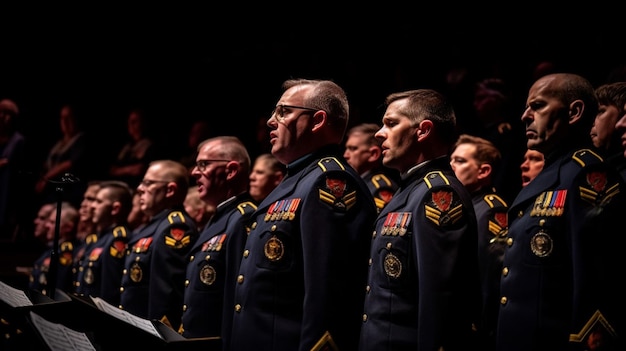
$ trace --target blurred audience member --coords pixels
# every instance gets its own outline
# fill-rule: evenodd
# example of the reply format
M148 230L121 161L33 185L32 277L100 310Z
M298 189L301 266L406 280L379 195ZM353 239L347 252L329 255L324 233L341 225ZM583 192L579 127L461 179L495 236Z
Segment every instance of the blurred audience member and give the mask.
M78 208L82 198L89 172L90 149L87 135L84 131L82 124L82 117L76 105L66 104L61 107L59 116L60 128L62 135L54 145L50 148L41 172L41 177L35 185L35 192L40 195L43 202L52 202L57 201L59 194L57 190L59 182L63 182L63 200L71 203L74 207ZM66 174L71 175L66 178Z
M286 171L286 167L281 163L270 153L260 154L255 160L253 168L249 178L249 190L250 194L257 204L261 203L264 198L281 182L285 175Z
M25 137L18 131L16 127L19 110L17 104L13 101L9 99L2 99L0 102L0 238L14 240L20 223L21 213L26 212L26 207L30 202L24 195L25 183L25 179L20 173L24 168L26 160Z
M109 176L113 179L124 181L133 189L138 186L150 162L156 158L156 145L153 138L148 134L148 118L144 109L138 108L131 109L127 117L127 128L128 140L121 148L110 168L109 172Z

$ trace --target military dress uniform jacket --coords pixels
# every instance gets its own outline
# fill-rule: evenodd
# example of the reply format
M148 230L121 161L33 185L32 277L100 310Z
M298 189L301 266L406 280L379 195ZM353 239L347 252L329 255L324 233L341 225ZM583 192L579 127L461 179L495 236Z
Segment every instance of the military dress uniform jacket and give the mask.
M389 202L398 188L399 174L394 169L388 169L384 168L375 169L368 172L362 176L374 198L375 204L379 211Z
M124 264L125 253L127 248L126 246L130 238L130 230L126 225L115 226L103 231L93 247L86 253L81 265L78 269L77 278L75 285L75 292L80 295L98 297L115 306L119 305L120 301L120 285Z
M400 188L378 216L374 228L359 350L437 350L441 347L446 350L471 349L470 340L473 340L472 324L477 320L481 303L477 253L477 224L470 194L455 176L450 167L448 159L444 157L433 160L404 175Z
M182 313L185 275L189 251L197 239L198 235L195 223L191 217L181 207L163 211L152 218L142 230L134 234L128 244L121 284L120 308L143 318L160 320L175 330L179 329Z
M286 177L257 208L245 248L236 286L231 344L226 350L310 350L320 339L329 340L325 345L334 342L341 350L355 350L357 346L372 224L377 214L373 199L362 179L344 160L338 147L304 157L289 165Z
M624 349L623 340L616 340L626 334L625 290L622 278L626 267L623 253L626 235L621 223L624 213L624 197L626 190L618 174L590 150L582 149L546 163L541 173L519 193L509 209L509 229L501 280L501 300L497 336L497 349L502 351L529 350L581 350L589 348L586 344L601 335L605 344L603 349ZM614 348L606 348L609 343Z
M64 241L60 241L56 252L58 261L55 283L54 284L55 290L61 290L66 293L73 293L73 273L72 269L76 244L74 240L68 240ZM34 263L29 279L29 289L37 290L44 295L50 295L50 289L53 283L51 273L51 263L52 249L47 249Z
M83 266L86 257L86 253L90 251L96 244L98 240L98 234L94 233L90 233L82 240L78 241L74 250L74 258L72 267L73 279L73 283L74 292L76 292L78 285L79 268ZM119 286L119 280L118 283Z
M219 206L211 219L200 234L199 238L191 249L186 274L182 323L179 333L188 338L208 337L221 335L222 320L224 305L226 277L234 284L234 280L243 250L243 244L247 237L246 223L256 208L254 201L248 193L244 193ZM232 314L232 305L229 305L227 311ZM232 262L236 265L231 267Z
M478 253L479 267L482 291L482 320L478 326L483 342L489 343L483 347L493 349L500 301L500 281L506 236L508 232L508 205L493 187L486 187L472 194L472 201L477 219L478 233Z

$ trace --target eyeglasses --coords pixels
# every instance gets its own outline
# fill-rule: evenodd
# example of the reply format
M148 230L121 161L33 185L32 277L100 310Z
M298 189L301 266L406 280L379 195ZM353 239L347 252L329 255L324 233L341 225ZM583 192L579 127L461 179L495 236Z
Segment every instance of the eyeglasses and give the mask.
M230 162L230 160L222 159L207 159L205 160L200 160L196 161L195 167L201 172L204 172L209 165L216 162Z
M315 112L320 111L320 109L307 107L299 106L288 105L278 104L274 109L271 116L276 116L277 121L283 122L285 118L285 116L286 110L291 109L298 109L310 111Z
M161 180L155 180L143 179L140 183L140 185L146 188L158 183L168 183L171 181Z

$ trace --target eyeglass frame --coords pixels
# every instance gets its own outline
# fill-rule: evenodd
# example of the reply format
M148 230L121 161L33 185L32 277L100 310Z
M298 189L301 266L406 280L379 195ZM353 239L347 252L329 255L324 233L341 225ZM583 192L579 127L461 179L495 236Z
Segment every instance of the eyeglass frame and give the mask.
M284 114L285 114L284 110L285 108L292 109L299 109L313 112L324 111L323 109L315 108L301 106L291 105L279 104L275 106L276 107L272 110L271 117L272 117L276 116L276 120L282 122L285 120Z
M201 172L205 172L206 168L212 163L219 162L229 162L232 160L222 159L200 159L202 160L197 160L194 165L194 168L196 168ZM199 163L204 163L204 165L203 165Z

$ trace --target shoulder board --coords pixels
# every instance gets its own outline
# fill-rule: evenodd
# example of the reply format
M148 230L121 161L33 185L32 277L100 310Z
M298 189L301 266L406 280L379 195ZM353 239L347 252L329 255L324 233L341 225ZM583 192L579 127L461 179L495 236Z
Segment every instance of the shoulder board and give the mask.
M381 173L382 174L377 174L373 176L372 175L371 181L374 185L376 189L380 188L381 186L385 186L389 187L393 185L391 181L386 175Z
M73 251L74 249L73 243L68 241L69 242L64 242L60 244L60 251L62 252Z
M116 238L123 238L127 237L127 232L125 227L121 226L118 226L113 229L113 236Z
M173 212L169 213L167 218L170 223L170 224L179 223L185 223L185 218L182 212L180 211L171 211Z
M345 171L345 167L334 157L327 157L322 159L318 162L318 166L322 169L323 172L332 171Z
M430 190L434 187L442 186L446 186L450 185L450 183L446 176L440 171L432 171L425 175L423 179L429 188Z
M600 162L604 162L603 161L602 157L593 151L589 149L582 149L575 152L572 156L572 160L574 161L582 167Z
M98 235L94 233L90 234L85 238L85 242L88 244L90 244L95 243L98 239Z
M488 194L483 197L483 200L491 207L489 208L502 207L507 207L506 203L502 198L495 194Z
M242 215L246 214L247 211L249 213L255 211L257 208L257 206L253 203L249 201L248 201L238 204L237 208L241 214Z

